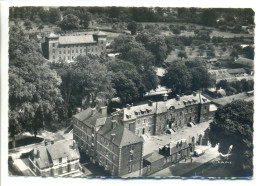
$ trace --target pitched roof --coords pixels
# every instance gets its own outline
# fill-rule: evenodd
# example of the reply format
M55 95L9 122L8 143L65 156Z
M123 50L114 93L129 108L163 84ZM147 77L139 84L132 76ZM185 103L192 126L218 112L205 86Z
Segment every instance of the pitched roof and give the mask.
M118 124L113 124L111 120L109 119L111 121L109 121L99 129L98 133L105 137L105 138L109 140L116 145L116 146L121 147L137 143L143 142L143 139L137 136L126 128ZM113 139L112 137L113 135ZM113 126L114 125L116 126Z
M96 41L94 40L92 35L81 35L77 36L60 36L59 39L59 44L63 45L64 44L82 44L91 43L95 43Z
M100 113L94 109L95 111L95 112L92 116L92 111L93 109L91 108L89 108L73 116L76 118L80 121L89 126L99 126L104 125L106 121L106 117L104 116Z
M200 103L208 103L211 101L207 99L207 98L202 95L198 93L195 94L197 95L189 95L181 96L180 99L181 100L171 99L166 102L166 106L168 110L169 109L172 107L175 109L185 108L183 107L187 106L192 105Z
M255 66L254 65L254 60L253 60L246 58L240 57L234 62L236 63L244 65L251 67Z
M246 72L244 68L240 68L236 69L230 69L226 70L228 71L228 73L232 74L241 73L245 73Z
M50 38L57 38L59 36L53 33L49 33L51 34L47 37Z
M107 36L107 34L101 31L99 31L93 34L94 35L103 36Z
M130 107L129 109L127 108L123 108L123 112L124 114L123 119L124 121L129 120L136 119L138 115L136 114L138 113L142 114L141 111L146 111L145 115L152 114L154 114L156 111L156 102L153 102L151 106L148 105L148 103L146 104L135 106ZM127 115L130 116L132 117L130 118L128 118ZM150 112L147 112L148 111Z
M79 159L80 156L77 147L75 149L71 148L73 147L73 140L71 139L67 140L57 141L53 144L49 144L46 146L39 146L34 148L32 152L33 154L37 154L37 151L39 151L40 157L33 157L32 160L33 161L40 167L38 168L44 168L49 167L53 165L53 160L66 157L68 161Z
M152 163L153 162L157 161L158 160L164 159L164 156L155 151L153 152L152 152L144 156L143 159L147 161Z

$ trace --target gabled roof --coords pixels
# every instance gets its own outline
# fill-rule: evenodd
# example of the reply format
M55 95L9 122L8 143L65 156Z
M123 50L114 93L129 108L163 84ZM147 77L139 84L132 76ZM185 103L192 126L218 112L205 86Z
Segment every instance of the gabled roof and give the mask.
M119 147L127 146L132 144L141 143L143 142L143 139L137 136L126 128L118 124L113 124L111 120L109 119L108 118L108 122L99 129L98 134L102 135L103 136L114 144ZM113 139L112 137L113 135ZM114 125L116 126L113 126Z
M53 160L55 160L61 158L67 157L67 160L70 161L74 160L79 159L80 156L77 147L75 149L71 148L73 147L73 140L71 139L67 140L57 141L53 144L49 144L46 146L39 146L34 148L32 152L35 156L36 155L38 150L39 152L40 157L38 157L32 156L32 161L40 167L38 168L44 168L49 167L53 165Z
M227 73L233 74L240 73L244 73L247 71L243 68L240 68L236 69L230 69L226 70L229 72Z
M49 33L51 34L47 37L50 38L58 38L59 36L53 33Z
M106 121L106 117L102 115L102 114L95 110L95 112L92 116L92 108L89 108L73 116L77 119L85 124L89 126L97 126L95 127L99 126L104 125Z
M144 156L143 159L151 163L154 162L158 161L159 160L164 159L164 156L155 151L153 152L152 152Z
M60 36L59 39L59 44L63 45L66 44L80 44L95 43L96 41L94 40L92 35L80 35L78 36Z
M103 36L107 36L107 34L101 31L99 31L95 33L92 35Z
M254 60L253 60L246 58L240 57L234 62L236 63L244 65L251 67L255 66L254 65Z

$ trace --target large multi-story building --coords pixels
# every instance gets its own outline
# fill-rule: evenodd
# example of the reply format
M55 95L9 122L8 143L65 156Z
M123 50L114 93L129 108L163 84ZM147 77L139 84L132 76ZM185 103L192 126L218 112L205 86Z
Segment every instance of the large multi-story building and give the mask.
M77 142L81 151L85 153L89 156L91 161L98 164L111 173L112 175L121 176L134 172L141 170L142 166L143 148L143 139L135 135L135 134L124 127L118 124L118 116L107 117L106 111L106 107L101 107L101 113L93 109L89 108L78 114L73 117L74 124L73 131L73 137Z
M174 99L167 100L167 94L165 97L164 101L156 102L150 101L146 104L135 106L127 105L127 107L114 112L111 117L107 117L107 107L101 107L100 112L97 112L95 108L93 109L89 108L78 114L73 117L74 126L73 129L73 137L77 142L81 151L86 153L90 158L91 161L98 164L111 173L112 175L121 176L131 173L140 172L143 164L143 140L142 135L157 135L163 133L168 129L176 129L182 127L190 122L197 123L205 121L209 119L209 113L210 101L200 94L194 92L192 95L178 96Z
M119 113L121 124L139 136L144 134L153 135L157 135L165 132L168 128L176 129L180 128L189 123L189 122L198 123L209 120L209 109L210 101L202 95L195 92L191 95L187 95L179 96L178 94L176 98L158 102L152 102L150 101L146 104L135 106L128 105L123 109L117 112Z
M107 35L103 32L99 31L91 35L75 35L77 36L71 35L61 36L51 33L47 38L46 36L45 41L46 42L42 43L42 49L44 57L50 61L56 62L58 61L62 61L73 62L76 58L77 56L90 54L99 55L102 53L106 53L106 47Z
M71 176L71 175L79 173L80 171L79 159L80 157L77 145L75 141L71 140L64 140L62 141L57 141L55 142L53 141L49 143L45 142L45 146L38 146L33 149L30 153L30 155L28 159L29 161L29 165L30 167L37 176Z

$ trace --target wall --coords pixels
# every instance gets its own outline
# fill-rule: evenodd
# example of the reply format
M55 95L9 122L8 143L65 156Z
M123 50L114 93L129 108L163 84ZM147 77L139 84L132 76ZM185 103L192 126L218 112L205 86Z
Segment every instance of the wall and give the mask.
M125 175L139 170L142 168L142 159L143 143L139 143L131 145L122 147L120 157L120 167L119 176ZM130 158L130 154L134 155L133 156L133 160L131 162ZM134 149L131 154L130 150L131 152L131 146L134 146Z

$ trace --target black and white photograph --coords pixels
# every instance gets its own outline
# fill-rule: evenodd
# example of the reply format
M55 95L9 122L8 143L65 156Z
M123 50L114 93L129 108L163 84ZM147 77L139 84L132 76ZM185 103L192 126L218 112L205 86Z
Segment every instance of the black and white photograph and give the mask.
M8 106L8 130L8 141L5 142L8 149L7 167L8 177L71 178L103 178L108 179L137 178L208 179L235 179L251 180L254 176L254 115L254 99L255 17L256 11L252 8L231 8L143 6L9 6L8 11Z

